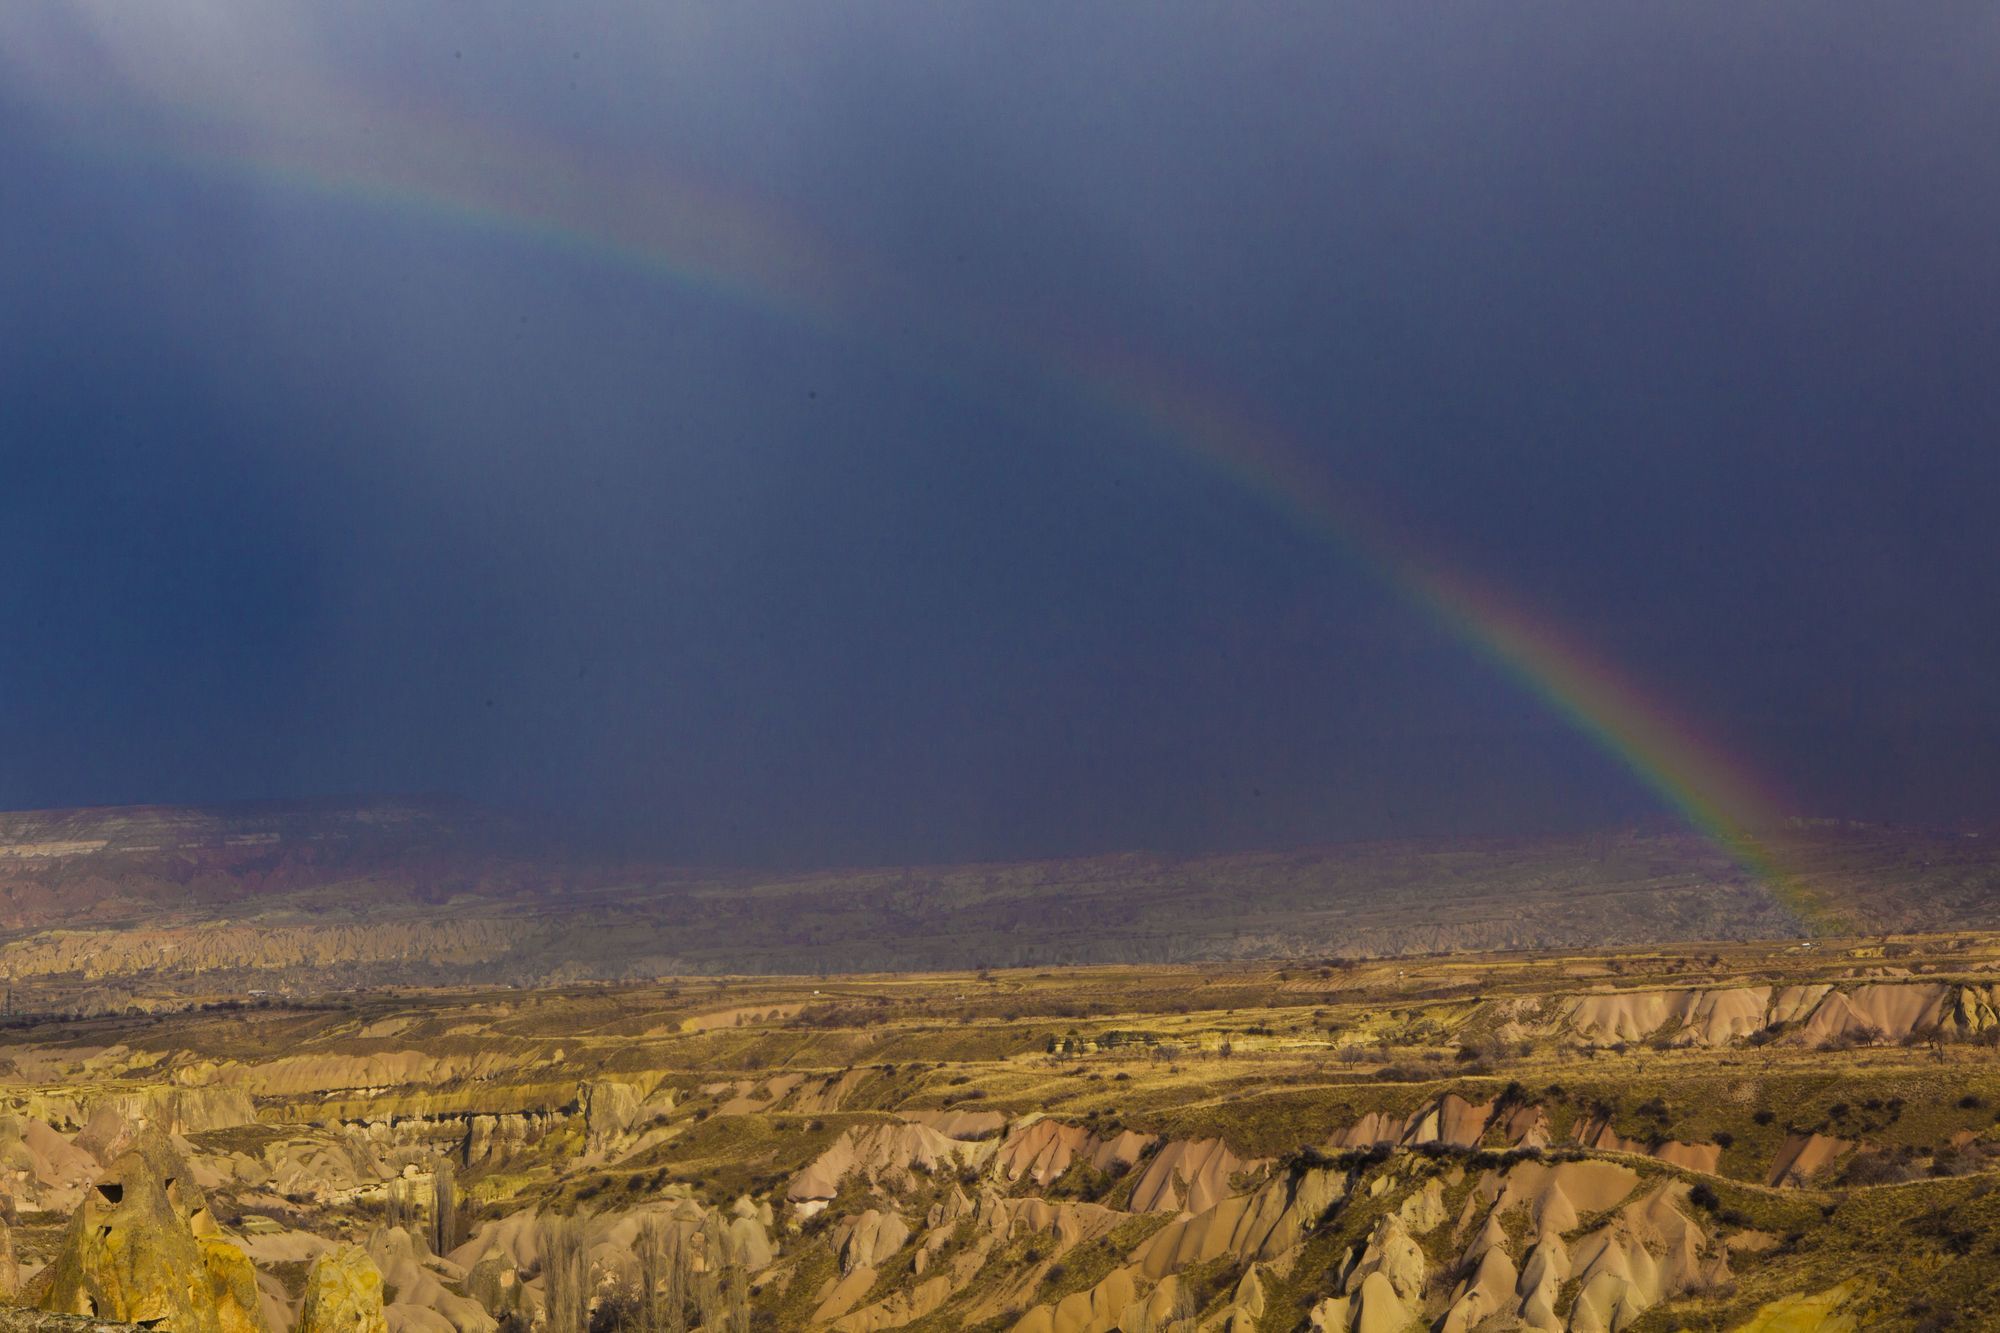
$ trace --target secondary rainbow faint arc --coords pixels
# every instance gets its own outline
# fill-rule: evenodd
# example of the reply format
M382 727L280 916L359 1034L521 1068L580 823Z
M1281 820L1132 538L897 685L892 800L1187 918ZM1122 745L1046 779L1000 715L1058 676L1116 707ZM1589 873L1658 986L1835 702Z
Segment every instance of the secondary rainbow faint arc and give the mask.
M1071 392L1125 416L1364 559L1390 582L1606 751L1796 910L1807 911L1795 880L1779 866L1759 832L1781 824L1784 811L1766 784L1663 707L1625 674L1513 599L1418 549L1329 483L1291 440L1183 374L1122 347L1081 347L936 309L906 290L883 267L866 263L737 191L594 166L572 146L539 152L455 125L444 133L422 122L395 145L415 153L397 162L299 141L286 152L247 144L166 148L159 154L183 166L214 170L528 240L642 272L676 286L712 293L830 333L857 333L886 325L972 348L1000 349Z

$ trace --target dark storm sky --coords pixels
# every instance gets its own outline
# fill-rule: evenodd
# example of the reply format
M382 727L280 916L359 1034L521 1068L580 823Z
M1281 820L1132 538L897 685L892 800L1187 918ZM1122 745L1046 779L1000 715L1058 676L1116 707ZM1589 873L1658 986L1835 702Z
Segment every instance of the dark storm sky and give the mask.
M1304 440L1320 473L1541 609L1810 811L1950 822L1991 816L2000 779L2000 10L1972 5L593 5L15 3L0 23L0 808L423 789L548 810L691 860L854 861L1269 845L1386 835L1589 827L1660 816L1659 799L1358 560L1133 423L973 347L811 322L500 230L188 160L167 149L299 127L393 163L408 108L482 138L696 174L883 268L936 309L1084 330L1182 367Z

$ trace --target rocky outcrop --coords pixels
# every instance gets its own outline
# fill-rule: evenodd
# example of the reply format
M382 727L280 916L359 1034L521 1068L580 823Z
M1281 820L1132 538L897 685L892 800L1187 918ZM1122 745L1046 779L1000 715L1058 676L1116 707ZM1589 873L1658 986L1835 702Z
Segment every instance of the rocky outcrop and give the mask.
M387 1322L384 1313L382 1273L364 1249L353 1245L338 1245L325 1250L312 1264L307 1273L302 1305L296 1333L387 1333Z
M1721 1047L1779 1029L1789 1029L1786 1040L1811 1045L1848 1041L1899 1041L1933 1032L1966 1037L2000 1024L2000 986L1906 981L1881 981L1841 988L1826 984L1788 986L1597 992L1570 999L1555 1021L1530 1021L1516 1014L1502 1027L1503 1035L1560 1034L1593 1044L1664 1041L1681 1046Z
M637 1118L642 1098L640 1090L631 1084L612 1080L598 1080L581 1085L579 1096L586 1124L586 1151L601 1152L631 1127Z
M1494 1138L1507 1148L1546 1147L1550 1140L1548 1115L1540 1104L1500 1100L1474 1104L1454 1093L1447 1093L1405 1116L1371 1111L1329 1138L1325 1146L1334 1151L1382 1145L1415 1146L1438 1144L1470 1150Z
M1148 1276L1158 1280L1192 1265L1227 1255L1244 1262L1273 1259L1292 1247L1325 1212L1348 1193L1347 1173L1331 1168L1310 1169L1268 1182L1253 1194L1224 1198L1201 1212L1173 1220L1142 1243L1131 1256Z
M918 1124L898 1123L847 1129L812 1163L793 1177L785 1196L795 1203L833 1199L846 1175L859 1172L871 1181L882 1181L892 1186L907 1179L911 1171L933 1172L962 1165L983 1165L993 1157L995 1145L991 1142L971 1143L951 1138Z
M521 1074L521 1059L509 1052L488 1049L472 1053L428 1051L408 1048L365 1053L323 1052L283 1056L248 1064L225 1061L195 1062L179 1066L172 1072L176 1084L195 1087L234 1087L254 1096L300 1095L349 1091L374 1092L411 1085L437 1086L455 1079L484 1079Z
M1938 1029L1953 1007L1954 989L1943 985L1877 984L1857 987L1847 992L1835 991L1825 997L1805 1022L1797 1037L1810 1046L1853 1037L1896 1040Z
M541 1139L547 1131L554 1117L536 1111L492 1114L476 1114L464 1118L464 1134L459 1150L463 1162L470 1167L505 1160Z
M496 1321L479 1303L448 1288L446 1280L463 1283L465 1271L450 1260L429 1255L415 1238L401 1227L378 1228L368 1239L366 1254L379 1273L386 1288L393 1289L394 1301L384 1307L384 1314L392 1333L401 1328L436 1329L447 1327L457 1333L495 1333Z
M965 1110L918 1110L900 1112L900 1117L910 1122L924 1125L948 1137L970 1140L978 1140L995 1136L1007 1127L1007 1118L1002 1112Z
M914 1321L940 1308L953 1295L953 1285L949 1277L939 1276L922 1281L907 1289L895 1292L881 1301L834 1320L831 1326L833 1333L873 1333L877 1330L896 1328Z
M1771 987L1737 987L1731 988L1614 992L1583 995L1571 1003L1567 1016L1568 1029L1582 1040L1601 1043L1638 1041L1666 1032L1677 1045L1719 1046L1744 1038L1770 1025Z
M84 1127L73 1137L72 1146L85 1153L98 1163L107 1166L132 1145L139 1128L113 1108L104 1105L94 1112Z
M1806 1184L1835 1161L1856 1147L1855 1143L1835 1137L1815 1133L1789 1135L1779 1148L1765 1182L1768 1186L1794 1186Z
M1696 1144L1666 1139L1644 1141L1623 1137L1615 1132L1607 1115L1581 1117L1572 1129L1571 1138L1583 1146L1601 1151L1646 1155L1682 1168L1712 1174L1718 1170L1723 1149L1715 1143Z
M121 1154L85 1197L52 1264L40 1305L45 1309L86 1316L165 1325L176 1333L267 1333L254 1269L244 1252L221 1233L188 1169L156 1141Z
M1462 1148L1476 1147L1496 1128L1509 1147L1538 1146L1547 1143L1546 1117L1539 1106L1491 1102L1475 1104L1451 1092L1405 1116L1372 1111L1329 1139L1327 1146L1332 1149L1349 1149L1380 1144L1410 1146L1438 1144Z
M1496 1245L1484 1251L1473 1270L1454 1289L1444 1318L1439 1325L1440 1333L1464 1333L1512 1306L1519 1273L1511 1257L1504 1248Z
M1626 1165L1610 1162L1586 1160L1551 1164L1535 1162L1518 1163L1503 1173L1486 1172L1467 1204L1469 1210L1478 1200L1492 1199L1492 1215L1499 1216L1516 1207L1525 1209L1537 1236L1574 1229L1581 1215L1605 1211L1626 1198L1637 1185L1639 1175Z
M1121 1173L1135 1165L1156 1139L1127 1131L1103 1139L1083 1127L1052 1119L1038 1118L1018 1126L1001 1143L994 1156L993 1171L1010 1182L1026 1180L1036 1186L1048 1186L1079 1160L1099 1171ZM971 1118L996 1115L992 1112L932 1113L939 1118L925 1122L953 1138L977 1139L983 1135L966 1131L987 1126L991 1121Z
M1263 1167L1263 1162L1239 1158L1219 1139L1177 1140L1165 1144L1146 1163L1133 1188L1131 1206L1134 1211L1201 1212L1236 1192L1231 1179L1238 1173Z
M1709 1256L1707 1236L1680 1208L1687 1187L1668 1181L1627 1206L1571 1247L1571 1278L1581 1284L1570 1314L1571 1328L1619 1329L1664 1300L1717 1285L1728 1279L1727 1252L1719 1247Z
M87 1187L102 1169L98 1161L42 1121L29 1116L0 1114L0 1181L17 1206L52 1212L72 1211L83 1199Z
M850 1096L868 1076L868 1071L860 1069L849 1069L836 1074L807 1079L794 1094L788 1108L795 1113L817 1115L840 1110Z
M137 1129L155 1128L169 1135L188 1135L257 1123L256 1109L250 1095L242 1089L226 1087L187 1087L162 1084L136 1092L106 1094L87 1101L93 1116L109 1109Z
M910 1228L900 1215L871 1208L836 1224L834 1235L835 1250L843 1274L851 1273L858 1267L878 1268L900 1249L910 1238Z
M1498 1316L1532 1328L1608 1331L1624 1327L1662 1300L1715 1285L1727 1279L1727 1256L1682 1209L1688 1186L1670 1180L1628 1203L1640 1177L1620 1164L1597 1161L1517 1164L1505 1171L1484 1173L1467 1201L1455 1234L1470 1238L1460 1262L1466 1275L1454 1289L1439 1328L1462 1333ZM1517 1208L1527 1213L1526 1253L1517 1257L1505 1217ZM1571 1240L1583 1217L1607 1215L1592 1231ZM1556 1308L1566 1291L1576 1292L1567 1313Z
M11 1227L0 1222L0 1305L11 1303L20 1295L22 1283L19 1264Z
M1436 1229L1445 1219L1441 1182L1434 1177L1404 1199L1399 1206L1378 1218L1364 1246L1349 1256L1339 1280L1339 1294L1321 1300L1309 1314L1310 1327L1325 1333L1400 1333L1418 1324L1426 1285L1431 1276L1429 1263L1415 1238Z
M1014 1324L1011 1333L1110 1333L1125 1328L1153 1327L1157 1325L1128 1318L1126 1313L1138 1305L1139 1285L1131 1268L1119 1268L1087 1290L1075 1293L1054 1304L1035 1307Z

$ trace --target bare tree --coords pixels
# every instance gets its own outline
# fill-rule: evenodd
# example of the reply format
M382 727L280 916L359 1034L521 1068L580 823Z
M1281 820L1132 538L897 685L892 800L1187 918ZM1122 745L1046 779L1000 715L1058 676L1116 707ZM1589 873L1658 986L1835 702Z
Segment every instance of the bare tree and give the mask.
M544 1219L539 1225L543 1264L548 1333L587 1333L589 1292L588 1279L588 1259L583 1222L572 1216Z
M748 1278L746 1270L738 1264L727 1269L726 1305L727 1333L751 1333L751 1317Z
M662 1224L656 1216L642 1220L635 1242L635 1256L638 1262L640 1281L639 1308L640 1333L686 1333L686 1303L689 1277L687 1248L677 1227Z
M449 1160L441 1158L435 1163L432 1180L432 1198L430 1242L433 1252L442 1255L456 1248L463 1240L455 1184L455 1174Z
M387 1227L414 1230L415 1209L406 1184L401 1178L391 1179L385 1190L384 1211L384 1222Z
M706 1265L696 1276L694 1285L695 1303L700 1321L699 1326L705 1333L722 1333L724 1305L718 1269Z

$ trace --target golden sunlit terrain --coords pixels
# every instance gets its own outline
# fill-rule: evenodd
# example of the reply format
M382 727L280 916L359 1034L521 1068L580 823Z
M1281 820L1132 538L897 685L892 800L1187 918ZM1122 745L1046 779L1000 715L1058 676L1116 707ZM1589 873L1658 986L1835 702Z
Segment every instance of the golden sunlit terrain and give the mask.
M1664 949L830 977L704 978L626 986L405 988L284 996L187 991L179 1013L10 1020L3 1064L15 1301L48 1309L229 1332L385 1325L396 1333L483 1333L495 1329L1167 1330L1977 1328L1999 1321L2000 936L1961 935ZM198 1261L206 1276L191 1296L173 1274Z

